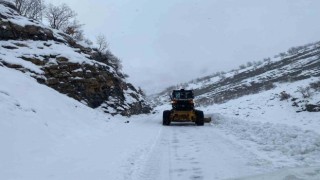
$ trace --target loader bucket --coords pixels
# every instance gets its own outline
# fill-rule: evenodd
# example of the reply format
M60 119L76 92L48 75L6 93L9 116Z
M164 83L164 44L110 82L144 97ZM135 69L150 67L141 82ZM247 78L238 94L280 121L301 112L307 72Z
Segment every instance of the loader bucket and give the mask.
M212 117L205 117L204 120L205 123L210 123L212 119L210 118Z

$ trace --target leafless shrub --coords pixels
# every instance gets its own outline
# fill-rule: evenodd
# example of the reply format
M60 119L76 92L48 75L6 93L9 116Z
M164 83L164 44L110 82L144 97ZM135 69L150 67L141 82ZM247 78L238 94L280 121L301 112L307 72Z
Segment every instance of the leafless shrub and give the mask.
M92 46L93 44L93 42L89 39L84 39L84 41L87 45Z
M106 55L108 60L116 70L117 72L121 72L119 71L122 70L122 66L123 67L120 59L114 55L113 55L111 51L107 50L105 53L105 57Z
M249 67L253 66L253 63L251 62L247 62L247 67Z
M96 42L98 46L98 52L103 53L105 53L108 47L108 44L105 36L101 34L102 35L97 36L96 38Z
M80 24L78 20L74 19L74 20L66 25L63 29L64 32L69 35L73 37L75 40L80 41L84 40L84 35L83 30L82 28L83 24Z
M279 98L280 96L280 101L286 100L290 98L292 96L290 94L285 91L283 91L281 92Z
M305 47L303 46L296 46L298 47L293 47L288 50L287 52L289 55L293 55L299 53L299 51L305 49Z
M310 98L313 94L311 91L311 90L310 86L304 87L299 86L297 92L301 93L304 99L305 98Z
M279 55L281 58L282 59L283 59L288 55L284 52L280 52L282 53L279 53Z
M44 8L45 10L44 0L13 0L13 2L15 5L20 15L28 17L28 18L40 21L42 20L43 14Z
M270 63L271 59L269 56L268 58L264 58L263 61L269 63Z
M223 80L226 78L226 73L223 71L221 71L219 75L219 77L222 81Z
M49 21L50 27L54 29L63 30L67 28L70 23L72 19L76 17L76 14L68 5L64 4L56 6L52 4L49 4L45 13L45 18Z
M239 66L239 69L245 69L246 67L247 66L243 64Z
M146 98L146 94L145 93L140 86L139 88L138 86L138 93L142 95L143 98Z
M310 84L310 88L314 89L316 91L320 91L320 80L316 82Z

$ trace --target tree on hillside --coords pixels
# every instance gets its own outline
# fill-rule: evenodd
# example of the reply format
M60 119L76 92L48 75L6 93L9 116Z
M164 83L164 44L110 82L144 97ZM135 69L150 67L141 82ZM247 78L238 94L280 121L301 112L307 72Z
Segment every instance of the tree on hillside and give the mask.
M279 53L279 58L280 56L282 60L283 59L288 55L284 52L280 52L282 53Z
M262 60L268 64L271 62L271 58L269 56L268 58L265 58Z
M246 68L246 65L243 64L239 66L239 70L240 68L241 70Z
M121 71L123 67L120 59L114 55L113 54L110 50L107 50L104 54L107 58L110 64L111 63L112 65L119 74L120 72Z
M109 46L105 36L101 34L100 35L96 37L96 46L97 44L96 52L97 50L96 58L98 61L103 62L107 64L113 66L116 71L116 72L125 78L126 78L129 76L120 72L122 69L122 65L121 60L112 53L108 48L108 46Z
M56 6L52 4L49 4L47 8L45 13L45 17L49 22L51 28L59 30L64 30L73 23L72 22L72 21L76 16L77 15L68 5L64 4Z
M84 35L83 30L82 28L83 24L80 24L78 20L74 19L73 21L68 24L67 24L65 28L63 28L63 31L67 34L71 36L76 40L79 41L83 41L84 39Z
M107 47L108 49L108 44L105 36L101 34L100 35L96 37L96 41L98 48L98 52L101 53L106 53Z
M247 67L249 67L253 66L253 63L249 61L248 63L247 61Z
M31 19L38 20L36 21L41 21L43 16L43 11L44 13L45 7L44 0L12 0L16 7L20 15L25 16Z
M139 94L141 94L143 98L146 98L146 94L145 93L140 86L139 88L138 86L138 90Z

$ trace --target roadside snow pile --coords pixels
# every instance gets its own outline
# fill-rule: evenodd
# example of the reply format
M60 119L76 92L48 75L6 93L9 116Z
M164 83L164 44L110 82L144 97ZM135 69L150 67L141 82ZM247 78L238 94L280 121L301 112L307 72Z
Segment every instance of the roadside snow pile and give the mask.
M320 167L309 167L305 168L299 168L283 169L276 172L265 174L255 176L247 177L232 179L233 180L319 180L320 178Z
M320 135L312 131L304 130L298 127L290 126L279 124L266 123L247 121L234 118L227 118L218 114L213 115L214 122L216 127L222 130L229 135L236 136L241 142L250 146L251 147L250 143L260 151L269 152L270 160L273 159L272 161L276 160L280 162L289 163L292 165L310 165L320 163ZM282 157L284 154L287 159L279 159L274 157L280 157L279 152Z
M27 76L20 72L0 66L0 140L1 144L0 153L0 179L26 179L19 176L24 173L29 174L35 171L34 167L44 166L51 163L58 162L59 155L64 151L58 145L65 145L78 138L93 139L102 135L107 125L105 122L108 117L104 114L96 111L66 96L60 94L51 88L38 84L35 79Z
M307 103L315 104L320 103L320 91L311 91L312 95L307 98L303 98L301 93L297 91L299 87L306 87L311 84L320 80L319 78L311 78L305 80L289 83L277 84L276 88L256 94L249 95L241 97L237 99L231 100L223 104L215 104L211 106L205 107L201 107L198 109L203 109L205 113L209 114L212 113L217 113L225 115L230 117L252 121L267 122L277 124L277 123L284 124L291 126L296 126L305 130L311 130L317 133L320 128L319 112L314 112L300 111ZM284 91L289 94L290 94L290 98L281 101L280 93ZM298 104L300 106L295 106Z

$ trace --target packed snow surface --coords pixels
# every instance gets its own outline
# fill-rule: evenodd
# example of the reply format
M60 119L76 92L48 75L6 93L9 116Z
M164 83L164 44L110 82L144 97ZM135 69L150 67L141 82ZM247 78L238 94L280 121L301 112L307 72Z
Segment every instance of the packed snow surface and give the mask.
M175 123L170 126L162 126L162 111L171 107L167 105L157 107L154 114L136 116L129 118L108 115L88 107L43 85L38 84L34 79L18 71L0 66L0 140L1 144L0 153L0 179L13 180L36 179L47 179L62 180L69 179L86 180L90 179L135 180L179 180L244 179L320 179L320 136L315 127L319 126L318 116L312 114L291 112L284 102L268 101L269 105L280 103L283 107L278 111L273 111L272 106L259 106L274 92L268 91L265 95L244 97L223 105L218 105L202 108L208 116L212 116L213 122L200 127L187 123ZM285 119L283 114L288 114L289 120ZM247 97L256 100L247 102ZM246 110L237 111L240 106ZM290 123L291 117L295 117ZM253 109L249 109L249 104Z

